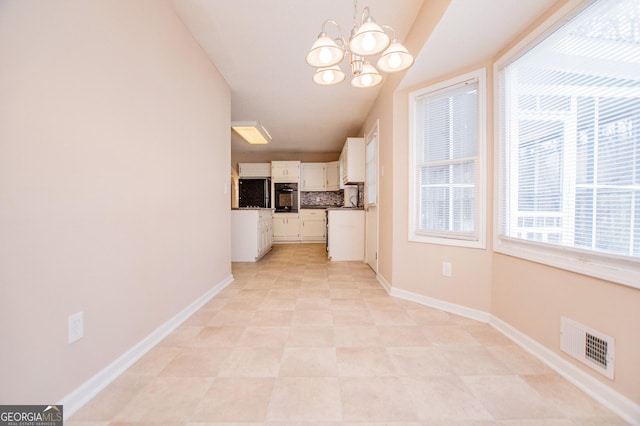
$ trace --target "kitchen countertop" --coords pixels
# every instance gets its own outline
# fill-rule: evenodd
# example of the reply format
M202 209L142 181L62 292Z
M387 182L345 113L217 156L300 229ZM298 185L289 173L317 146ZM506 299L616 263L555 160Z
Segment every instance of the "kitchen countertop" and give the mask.
M333 206L301 206L300 208L301 210L308 209L312 209L319 210L317 209L326 210L364 210L364 207L355 207ZM241 208L232 208L231 211L239 211L256 210L261 211L264 210L271 211L275 210L271 208L249 207L243 207ZM289 212L274 212L277 213L291 213Z
M361 207L354 207L334 206L301 206L301 209L316 209L337 210L362 210L365 208Z
M304 209L324 209L335 208L339 206L327 206L313 205L310 205L306 206L302 206L299 208Z

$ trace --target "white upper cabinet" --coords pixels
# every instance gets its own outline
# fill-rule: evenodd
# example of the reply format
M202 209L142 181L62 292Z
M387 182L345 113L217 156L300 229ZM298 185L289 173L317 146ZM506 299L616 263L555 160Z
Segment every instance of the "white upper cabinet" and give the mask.
M239 163L239 178L265 178L271 176L271 163Z
M325 163L302 163L301 190L304 191L326 191L326 167Z
M326 191L336 191L340 190L340 174L339 161L332 162L326 163L325 171L326 177Z
M300 176L300 161L271 161L271 176L273 182L282 182L295 183L299 182Z
M347 138L340 157L342 173L342 182L345 184L361 183L365 181L365 142L364 138Z

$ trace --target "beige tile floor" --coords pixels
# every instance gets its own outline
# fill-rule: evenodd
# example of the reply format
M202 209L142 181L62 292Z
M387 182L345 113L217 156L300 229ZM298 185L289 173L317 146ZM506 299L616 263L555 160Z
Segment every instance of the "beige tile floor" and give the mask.
M388 296L367 266L357 262L327 262L322 244L278 245L257 264L241 263L232 265L235 281L68 420L67 425L131 425L135 424L194 425L214 424L321 425L351 424L370 425L622 425L623 421L486 324Z

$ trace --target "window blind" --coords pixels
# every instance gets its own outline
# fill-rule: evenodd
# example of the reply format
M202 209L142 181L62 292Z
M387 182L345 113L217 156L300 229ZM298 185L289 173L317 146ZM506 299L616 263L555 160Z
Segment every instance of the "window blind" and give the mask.
M425 94L416 98L415 113L416 145L414 149L415 197L415 230L417 234L449 237L460 239L477 240L478 188L478 80L473 80L434 92Z
M640 258L640 0L600 0L579 14L522 56L502 69L499 76L499 114L500 156L499 233L501 237L534 242L606 255Z

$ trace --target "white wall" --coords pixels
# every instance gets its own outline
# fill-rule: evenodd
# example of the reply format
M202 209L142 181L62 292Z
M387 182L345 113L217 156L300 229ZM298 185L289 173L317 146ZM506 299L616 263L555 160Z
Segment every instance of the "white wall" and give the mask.
M153 0L31 1L0 1L0 404L55 403L230 274L229 195L224 192L230 176L230 89L166 2ZM67 344L67 315L84 311L85 337L76 343Z

